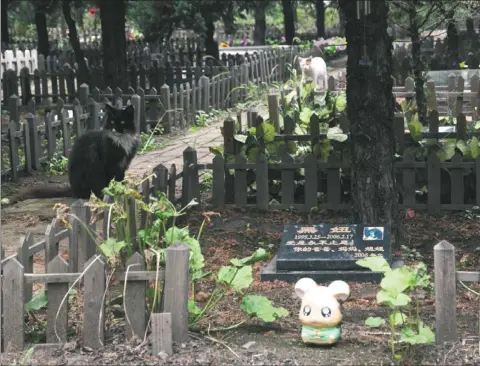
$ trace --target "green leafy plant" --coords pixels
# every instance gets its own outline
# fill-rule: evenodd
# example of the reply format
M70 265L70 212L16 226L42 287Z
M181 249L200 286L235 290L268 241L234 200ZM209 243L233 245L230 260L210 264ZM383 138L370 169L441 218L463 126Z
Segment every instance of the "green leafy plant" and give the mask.
M388 324L391 334L390 343L392 358L399 363L405 360L407 355L410 350L410 346L418 344L430 344L434 342L435 338L433 331L427 326L423 322L420 317L420 306L417 297L414 296L414 291L421 289L432 291L432 285L425 264L421 262L415 265L407 266L406 265L392 270L385 258L378 256L361 259L355 264L367 268L375 272L379 272L383 273L383 278L380 283L381 289L377 294L377 303L383 305L387 310L388 315L386 320L380 317L370 317L366 319L366 325L370 327L378 327ZM399 350L396 345L398 341L404 342L405 346ZM399 327L400 334L396 334Z
M466 219L471 220L479 220L480 218L480 207L478 206L474 206L470 209L466 209L464 215Z
M202 308L196 304L194 300L189 301L190 326L194 326L203 318L214 310L218 302L226 295L228 291L232 290L240 294L250 286L253 281L252 270L252 266L254 263L268 259L268 253L263 249L259 247L251 256L240 259L235 258L230 260L230 264L220 268L216 275L210 273L206 274L202 274L201 278L214 276L216 285L205 306ZM278 318L283 317L288 315L288 311L281 307L274 307L270 301L266 297L258 295L248 295L243 297L240 309L245 312L251 317L256 317L265 322L273 322ZM233 327L238 326L249 319L247 318Z
M401 245L400 247L402 255L406 263L412 263L423 260L423 256L414 248L410 248L404 245Z
M195 120L195 125L194 130L199 128L208 126L215 122L215 121L222 112L216 109L214 109L207 113L202 110L197 111L197 114Z
M49 160L46 161L42 163L42 167L44 171L51 175L63 175L67 172L68 168L68 158L67 158L60 153L55 153L53 157Z
M154 134L158 132L155 130L150 133L145 133L143 131L140 135L140 144L139 153L141 154L152 151L161 149L165 147L165 144L159 143L156 139L154 135Z

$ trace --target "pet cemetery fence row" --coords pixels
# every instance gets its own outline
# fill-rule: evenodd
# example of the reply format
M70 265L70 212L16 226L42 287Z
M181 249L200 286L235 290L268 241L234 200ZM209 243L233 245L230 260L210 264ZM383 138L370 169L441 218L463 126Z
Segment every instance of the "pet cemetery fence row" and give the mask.
M243 121L225 120L223 128L224 140L224 154L215 156L212 164L200 164L196 160L184 161L184 167L189 167L189 179L193 179L191 186L197 187L194 196L200 198L198 187L199 170L212 170L212 203L214 208L219 209L229 205L248 207L255 207L260 210L295 208L308 213L313 209L345 210L351 208L351 183L349 177L351 167L348 155L330 153L326 161L310 153L301 161L289 154L285 146L279 145L275 160L268 162L265 153L264 129L260 126L264 123L262 118L257 117L256 112L250 112L248 127L256 127L256 140L259 154L254 158L248 158L240 151L241 143L234 138L237 133L235 125L244 126ZM397 187L400 193L399 207L426 210L431 214L437 214L445 210L464 210L480 203L480 156L472 161L465 160L457 153L451 157L450 161L441 161L438 155L433 152L423 161L417 161L406 148L413 141L410 135L405 129L403 116L398 114L394 121L395 138L398 152L404 155L395 162ZM293 135L295 125L290 117L285 117L283 134L274 135L274 142L289 141L304 142L313 147L320 141L327 138L327 131L321 131L318 117L314 114L310 121L310 133L303 135ZM434 110L431 114L430 132L421 133L422 139L462 138L466 136L466 120L464 115L457 116L457 132L438 132L438 114ZM340 125L349 139L348 122L345 116L341 116ZM427 186L428 195L419 194L421 183ZM273 102L270 109L276 114L278 101L272 98ZM275 118L270 114L271 120L275 126ZM305 174L299 174L302 168ZM343 143L333 142L338 146Z
M198 44L195 39L190 39L174 40L165 45L127 44L126 56L128 64L148 64L156 59L162 59L165 61L170 61L173 65L178 61L181 66L186 66L188 61L191 65L201 66L203 58L206 54L203 46ZM62 50L60 51L52 50L50 55L46 56L38 53L36 48L32 47L27 49L13 48L2 51L1 62L1 75L5 71L10 69L17 71L18 76L21 69L26 66L32 71L38 69L41 71L46 70L50 72L67 63L71 65L76 64L75 54L73 50ZM84 57L88 66L93 67L102 66L103 57L101 49L87 45L83 47Z
M447 85L436 85L433 79L427 80L424 88L427 107L430 110L435 110L442 116L450 115L455 116L461 113L472 116L475 120L479 118L480 88L480 75L476 72L469 73L469 77L466 81L461 75L457 75L453 72L448 75ZM393 78L394 82L393 93L395 98L415 102L415 82L413 77L407 77L403 86L397 86L395 78ZM339 82L331 76L328 81L328 89L334 92L346 92L343 82ZM411 114L411 111L407 110L405 114Z
M149 339L153 356L163 351L171 355L173 341L183 342L188 339L189 248L186 244L178 243L168 247L165 253L165 268L159 271L148 271L144 257L137 251L126 262L126 270L116 271L108 279L109 268L106 258L96 254L96 245L87 233L87 227L95 233L95 224L90 219L91 211L80 199L72 204L71 210L81 222L71 219L72 229L62 229L55 218L47 228L44 239L34 244L30 233L26 234L18 253L3 259L1 280L2 296L3 342L2 347L4 351L23 351L25 344L25 326L24 305L32 299L34 283L45 283L48 297L46 313L46 341L49 345L68 342L72 317L69 318L68 292L75 285L83 285L83 307L82 322L83 346L97 349L105 346L105 294L111 281L119 281L123 290L124 327L126 340L135 337L141 340L146 339L149 324L151 330ZM458 341L456 305L456 282L480 282L480 272L456 271L455 247L445 240L434 246L434 264L436 344ZM163 281L162 292L163 308L150 312L149 318L146 298L147 282ZM34 273L34 256L44 252L45 273ZM68 240L68 260L60 253L59 244L63 240ZM103 223L105 233L105 217Z
M8 175L14 180L18 179L18 172L30 173L32 169L39 170L41 162L52 159L58 148L59 141L55 137L62 137L62 153L66 157L71 146L71 136L78 136L87 129L99 129L103 115L101 103L107 101L120 105L131 99L136 109L136 124L141 132L150 131L157 127L166 134L176 129L194 125L197 111L210 112L211 108L219 109L232 107L246 97L246 90L241 87L251 82L255 83L281 81L285 76L285 66L282 62L280 67L273 68L270 73L266 63L252 62L234 68L211 78L201 76L197 87L195 82L183 84L178 88L174 85L172 92L165 83L158 91L153 88L146 94L143 88L130 88L125 92L118 88L112 91L109 87L102 92L97 88L90 89L85 83L79 87L79 99L73 99L71 103L65 103L62 98L58 98L55 103L51 103L46 98L35 96L24 106L17 95L10 96L8 104L9 120L8 124L2 123L2 157L3 163L2 176ZM42 108L46 111L43 122L37 110ZM65 95L65 88L59 93ZM36 104L39 99L44 104Z
M94 349L104 346L105 310L105 293L113 281L119 281L123 295L123 308L125 316L125 339L135 336L144 341L149 323L151 327L150 339L154 356L160 352L172 353L172 341L185 342L188 338L189 255L190 251L185 243L172 244L165 250L165 264L159 271L147 269L146 261L139 245L138 231L149 226L154 218L144 211L139 212L133 199L125 200L124 208L131 214L127 224L132 252L124 266L113 271L108 259L97 253L97 243L110 236L108 211L94 213L84 200L76 200L69 208L70 228L66 228L60 218L54 218L46 230L44 239L34 244L32 234L26 233L18 253L2 259L3 330L4 350L22 350L25 344L24 305L32 299L33 284L46 283L48 302L46 312L46 343L68 342L69 325L75 317L69 317L67 294L74 285L83 285L82 323L83 345ZM154 168L155 175L143 181L139 189L144 201L148 202L151 196L163 192L171 202L175 202L175 183L183 174L176 174L174 165L168 170L162 164ZM153 303L162 304L160 309L147 305L146 294L148 284L163 282L156 288L161 289L161 300ZM44 273L35 273L34 268L35 257L43 254ZM114 202L107 195L103 201ZM183 183L183 191L190 188Z
M300 51L296 48L289 49L273 49L256 51L252 53L236 54L222 54L219 66L214 64L213 60L207 59L202 65L193 67L189 65L183 67L176 63L166 62L163 66L156 62L152 64L133 64L129 66L123 89L130 87L135 88L140 87L145 90L154 88L158 89L166 83L172 89L174 85L179 86L187 82L198 81L202 75L211 77L228 71L243 64L248 64L250 79L256 78L256 73L262 71L266 75L278 73L286 76L287 69L284 64L291 63ZM63 64L61 68L48 72L44 70L32 70L24 67L18 71L9 69L2 73L3 95L3 101L13 94L22 96L22 103L26 104L31 97L35 97L44 99L50 97L55 98L60 97L64 99L78 97L80 84L78 79L76 70L69 64ZM91 87L97 87L101 89L108 87L104 80L104 70L102 66L89 68L88 83Z

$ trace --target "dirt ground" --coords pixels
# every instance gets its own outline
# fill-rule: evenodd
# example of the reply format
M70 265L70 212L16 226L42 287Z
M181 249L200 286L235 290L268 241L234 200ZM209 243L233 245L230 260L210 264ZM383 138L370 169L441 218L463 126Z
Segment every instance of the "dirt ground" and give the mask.
M262 294L268 297L275 306L284 306L289 312L289 316L271 324L266 324L254 319L249 319L239 328L222 330L245 320L245 314L238 309L242 297L229 293L217 306L214 312L206 317L199 325L199 329L191 333L190 341L184 344L176 344L173 356L160 355L153 358L149 353L149 344L125 343L123 337L123 318L108 309L106 318L105 347L100 350L87 349L81 346L81 338L76 331L81 325L79 309L71 308L70 312L71 338L66 345L55 348L36 345L31 355L25 358L24 353L2 353L1 364L21 363L30 365L145 364L188 365L192 364L221 365L372 365L391 364L388 329L384 327L376 329L365 327L364 322L368 316L385 316L385 311L376 304L375 296L378 284L351 284L352 292L350 299L344 303L343 336L337 345L327 348L306 346L301 342L298 315L300 301L294 294L293 285L282 282L259 282L259 268L267 263L260 263L254 266L254 282L245 294ZM232 258L239 258L249 255L261 245L273 255L279 246L284 223L345 222L349 220L348 213L319 212L309 216L282 211L260 214L254 210L240 209L231 209L224 212L206 228L201 240L207 271L215 271ZM448 240L456 246L457 264L459 270L480 270L479 242L480 224L477 220L466 220L463 213L451 214L436 219L418 212L414 218L406 219L402 228L402 243L419 250L431 271L433 264L433 247L440 239ZM474 365L480 363L479 335L479 299L459 285L457 291L457 307L459 342L442 347L430 346L417 346L409 356L407 365ZM422 319L428 326L435 327L434 297L428 293L419 297ZM30 319L27 329L35 343L45 342L43 333L38 334L38 324L44 316L36 313L36 320ZM188 221L192 232L197 233L202 219L201 212L189 214ZM207 281L201 283L196 290L209 293L213 285ZM470 287L475 291L480 291L480 285L476 284ZM37 332L33 338L34 328Z

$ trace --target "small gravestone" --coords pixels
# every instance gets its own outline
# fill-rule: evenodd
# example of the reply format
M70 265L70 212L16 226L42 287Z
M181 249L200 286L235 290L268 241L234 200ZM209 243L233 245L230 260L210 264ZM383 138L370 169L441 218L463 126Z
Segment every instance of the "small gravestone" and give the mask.
M317 281L326 281L339 280L361 282L378 282L382 274L372 272L365 268L358 266L355 262L360 259L371 256L383 256L392 265L391 240L389 227L374 226L321 224L319 225L286 225L284 229L284 235L277 255L261 272L262 281L280 280L288 282L293 282L303 277L309 277Z

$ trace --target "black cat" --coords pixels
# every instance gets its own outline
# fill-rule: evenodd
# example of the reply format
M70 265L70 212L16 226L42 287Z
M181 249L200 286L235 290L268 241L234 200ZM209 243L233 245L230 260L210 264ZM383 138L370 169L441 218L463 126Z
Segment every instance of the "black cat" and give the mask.
M122 109L117 109L106 103L107 118L102 131L88 131L79 137L75 142L70 153L68 164L69 186L45 186L28 188L9 199L9 205L26 199L35 198L71 197L83 199L89 199L92 192L99 198L103 198L102 189L107 187L111 180L122 181L125 177L125 173L137 151L139 144L134 122L134 107L130 105Z

